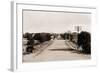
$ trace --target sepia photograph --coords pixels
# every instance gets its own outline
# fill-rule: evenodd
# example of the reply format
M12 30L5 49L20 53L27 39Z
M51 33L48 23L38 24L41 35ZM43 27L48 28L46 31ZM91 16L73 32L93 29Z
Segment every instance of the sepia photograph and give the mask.
M45 10L39 10L23 9L22 12L22 61L23 63L38 62L55 61L64 61L81 60L87 60L91 59L91 13L89 12L79 12L63 11Z

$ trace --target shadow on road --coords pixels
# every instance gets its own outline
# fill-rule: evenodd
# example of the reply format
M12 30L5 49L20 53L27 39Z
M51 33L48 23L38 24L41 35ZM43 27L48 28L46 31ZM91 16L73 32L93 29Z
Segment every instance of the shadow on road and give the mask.
M48 49L51 51L76 51L74 49L68 48L61 48L57 49Z
M83 54L88 54L83 52L82 52L75 49L69 48L60 48L58 49L48 49L51 51L68 51L72 53Z

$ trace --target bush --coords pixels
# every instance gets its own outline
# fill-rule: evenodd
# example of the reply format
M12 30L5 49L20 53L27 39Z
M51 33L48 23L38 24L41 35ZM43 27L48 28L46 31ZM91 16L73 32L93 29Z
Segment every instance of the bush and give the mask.
M25 33L24 35L23 33L23 38L27 38L27 40L33 39L32 38L32 33Z
M32 53L33 51L33 46L32 45L28 45L26 49L26 52Z
M82 32L79 34L78 35L78 46L82 46L83 52L86 53L91 53L91 36L89 32L84 32L86 31Z
M33 38L36 40L37 40L41 43L46 42L44 41L49 41L51 39L51 35L48 33L36 33Z
M90 55L91 51L91 45L90 44L86 44L82 46L84 54L85 53L89 53Z
M33 38L27 41L27 45L34 45L34 39Z
M68 33L63 33L65 34L61 34L61 37L65 40L66 39L70 39L69 36L72 36Z

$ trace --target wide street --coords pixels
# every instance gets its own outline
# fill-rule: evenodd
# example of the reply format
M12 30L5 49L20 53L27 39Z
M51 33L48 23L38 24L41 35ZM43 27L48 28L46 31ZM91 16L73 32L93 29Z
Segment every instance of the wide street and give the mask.
M28 54L23 56L23 62L34 62L41 61L39 62L44 61L52 61L61 60L59 61L64 60L81 60L90 59L91 58L90 55L78 53L76 50L72 49L69 45L69 43L70 42L67 42L65 43L65 40L57 40L55 39L51 45L46 48L38 55L37 56L33 56L33 54ZM67 45L66 43L67 43L68 43Z

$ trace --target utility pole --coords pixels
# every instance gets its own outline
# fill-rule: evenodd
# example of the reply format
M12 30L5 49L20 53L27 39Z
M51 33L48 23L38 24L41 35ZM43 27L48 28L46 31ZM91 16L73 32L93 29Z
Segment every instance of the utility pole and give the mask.
M82 28L82 26L75 26L75 30L77 31L77 39L76 37L77 41L76 44L77 42L77 51L79 47L78 46L78 35L80 32Z
M76 30L78 34L80 32L82 28L80 27L82 26L75 26L75 30Z

